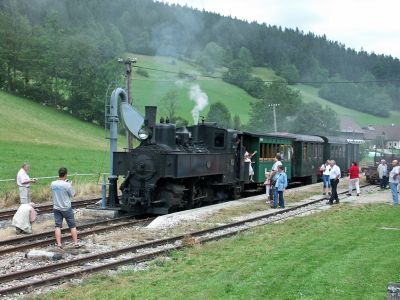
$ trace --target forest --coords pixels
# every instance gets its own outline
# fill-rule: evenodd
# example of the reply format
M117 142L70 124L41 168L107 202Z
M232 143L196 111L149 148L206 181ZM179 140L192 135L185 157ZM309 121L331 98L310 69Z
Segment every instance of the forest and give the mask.
M0 89L67 111L83 120L104 124L104 99L121 80L120 66L116 62L117 58L126 53L171 56L201 66L205 76L213 76L217 68L224 68L223 80L239 86L260 100L260 104L254 103L252 123L259 121L257 105L265 107L273 93L289 97L288 103L297 97L292 92L282 90L298 83L306 83L320 88L320 96L332 102L379 116L388 117L390 110L400 110L400 62L398 58L351 49L340 43L314 34L267 24L251 23L217 14L185 7L146 0L116 0L112 1L96 0L1 0L0 5ZM265 66L271 68L287 81L282 84L268 83L250 74L253 66ZM314 116L319 113L333 113L321 107L302 106L290 120L289 116L295 109L289 105L282 105L287 109L286 116L290 122L301 117L306 121L310 119L299 113ZM334 124L324 124L325 129L333 128ZM315 128L315 124L310 124L309 128Z

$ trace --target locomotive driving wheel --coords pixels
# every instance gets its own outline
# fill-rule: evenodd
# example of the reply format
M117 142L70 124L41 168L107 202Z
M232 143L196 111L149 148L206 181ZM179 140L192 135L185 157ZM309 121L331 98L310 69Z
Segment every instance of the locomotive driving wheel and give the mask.
M184 206L184 192L185 188L181 185L168 183L159 187L156 194L156 198L154 202L158 206L165 207L169 213L175 212L181 210Z

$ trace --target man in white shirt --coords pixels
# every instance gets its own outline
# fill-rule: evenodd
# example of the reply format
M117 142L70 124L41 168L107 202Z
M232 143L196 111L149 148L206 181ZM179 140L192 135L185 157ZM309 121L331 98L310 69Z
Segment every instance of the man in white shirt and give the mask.
M399 167L398 162L397 160L393 160L392 163L392 169L389 174L389 185L392 193L393 203L393 204L397 206L398 204L398 196L397 187L399 183L400 165Z
M275 184L278 174L278 166L282 166L281 157L280 153L277 153L274 159L275 162L272 167L270 175L270 181L271 185L270 194L270 199L274 199L273 198L275 191Z
M339 178L341 177L341 172L339 166L337 166L335 161L331 159L330 163L331 169L329 175L330 175L331 191L331 196L329 200L328 204L332 205L334 200L337 205L339 202L339 200L337 192L337 186L339 182Z
M23 204L27 204L31 202L30 189L30 185L31 183L35 183L38 181L35 179L30 179L28 172L30 168L30 166L28 163L24 163L21 168L17 174L16 181L19 189L20 199L20 203Z

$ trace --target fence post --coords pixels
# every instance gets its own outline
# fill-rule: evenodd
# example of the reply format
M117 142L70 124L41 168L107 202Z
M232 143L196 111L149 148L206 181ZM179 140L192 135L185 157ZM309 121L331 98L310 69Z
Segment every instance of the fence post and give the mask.
M106 176L107 175L103 174L102 187L102 199L101 208L105 209L106 207L106 200L107 202L106 197L107 190L106 183Z

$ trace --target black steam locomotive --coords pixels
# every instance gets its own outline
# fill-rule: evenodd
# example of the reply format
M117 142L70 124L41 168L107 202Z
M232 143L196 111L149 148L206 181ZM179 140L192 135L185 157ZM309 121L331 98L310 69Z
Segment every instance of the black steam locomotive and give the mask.
M253 190L261 186L265 179L265 172L271 169L276 153L281 154L288 178L292 182L315 183L318 178L319 168L326 159L335 159L343 171L347 169L352 160L359 160L359 144L345 139L283 133L260 134L220 128L214 123L201 122L197 125L181 128L167 122L156 123L156 107L146 107L146 114L143 125L137 135L141 140L140 146L127 152L114 152L112 169L115 176L123 176L124 180L120 187L122 194L119 205L122 211L134 214L165 214L239 197L245 190ZM249 180L249 162L244 162L244 153L246 149L258 152L253 157L254 182Z
M114 174L125 176L125 180L121 185L122 197L120 201L121 210L138 214L164 214L179 210L191 208L237 196L242 192L244 183L243 163L241 149L238 142L238 131L222 129L214 125L203 122L197 125L186 128L176 128L174 124L164 122L155 124L155 113L151 113L153 120L149 120L149 113L145 116L146 133L141 133L142 141L140 146L128 152L114 152Z

